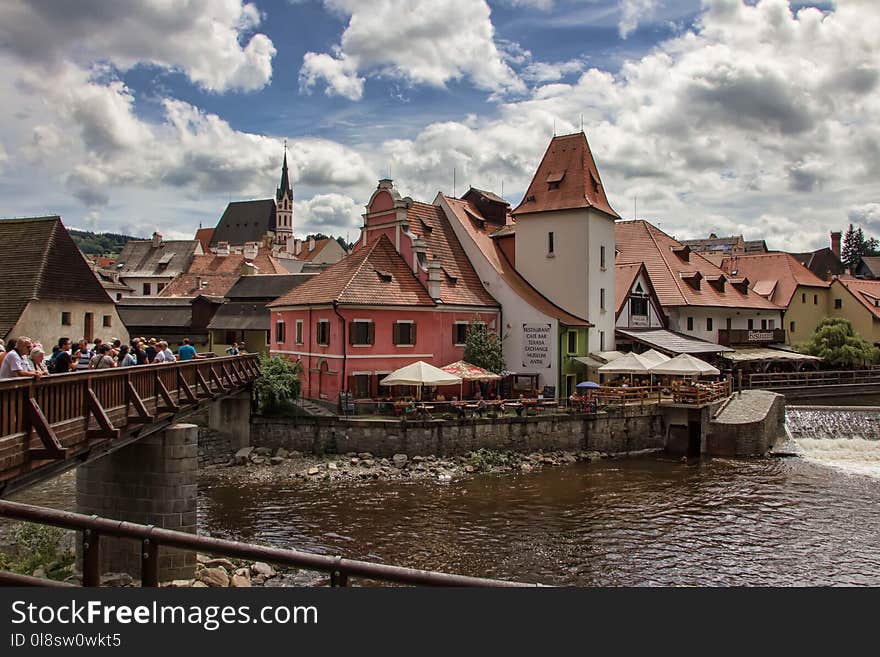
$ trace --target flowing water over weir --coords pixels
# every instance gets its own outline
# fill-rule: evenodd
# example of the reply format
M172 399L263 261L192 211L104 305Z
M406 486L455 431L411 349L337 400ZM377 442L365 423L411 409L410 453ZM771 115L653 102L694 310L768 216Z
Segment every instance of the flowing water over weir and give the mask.
M850 472L880 477L880 407L806 406L788 406L786 410L786 423L790 434L796 443L801 455L806 459Z
M880 478L852 474L802 458L741 460L713 459L690 465L654 459L610 460L575 464L526 473L474 476L446 483L426 481L326 482L246 481L247 471L205 472L200 482L199 523L202 534L457 573L566 585L880 585ZM19 501L63 506L70 493L70 478L16 495Z

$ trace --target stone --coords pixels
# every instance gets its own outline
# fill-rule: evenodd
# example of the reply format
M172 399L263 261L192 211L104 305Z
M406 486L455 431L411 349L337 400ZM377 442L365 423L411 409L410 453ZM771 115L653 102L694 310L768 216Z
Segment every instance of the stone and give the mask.
M334 471L339 469L336 463L337 462L329 462L327 466L328 470Z
M212 559L209 559L203 562L204 566L209 568L214 567L220 567L224 568L227 572L231 572L235 569L235 565L227 559L223 558L216 558Z
M520 466L520 470L524 472L529 472L532 470L532 466L528 463L522 463Z
M360 459L354 457L350 459L350 465L355 466L359 465Z
M274 456L270 458L270 465L279 465L284 462L285 458L278 456Z
M415 463L419 463L425 460L424 457L420 456L414 456L411 460Z
M32 572L32 576L34 577L41 578L46 578L46 572L44 568L40 567L38 567Z
M241 574L237 573L232 576L231 581L231 586L237 588L251 587L251 579L249 574L246 570L245 573Z
M442 473L438 475L438 480L442 482L448 482L452 480L452 476L450 474L446 473Z
M403 468L407 464L408 458L407 454L395 454L392 458L393 463L395 467L399 468Z
M202 582L210 587L225 587L229 586L229 577L226 569L218 566L219 567L207 567L197 573L197 580Z
M465 467L465 472L469 473L473 473L477 470L473 467L475 466L468 465L466 466Z
M373 467L374 463L375 462L371 459L365 459L360 462L360 466L365 468L369 468Z
M372 453L367 452L363 452L358 454L359 459L372 459L373 457Z
M172 581L167 585L172 588L188 588L194 585L193 580L185 579L177 579Z
M314 466L308 469L308 475L313 476L319 474L320 470L317 466Z
M254 449L254 453L259 456L267 457L272 455L272 450L267 447L259 447Z
M251 462L255 465L262 465L266 463L266 459L265 458L260 456L256 456L251 459Z
M300 458L303 456L302 452L294 450L289 453L289 458L293 459Z
M236 452L233 460L236 465L243 465L247 463L254 449L253 447L243 447Z
M208 586L207 584L201 581L197 580L192 582L192 588L207 588Z
M271 578L276 576L277 572L269 565L263 562L255 562L250 569L252 575L259 575L265 578Z
M123 573L106 573L101 576L100 581L102 587L123 587L131 585L133 580L131 576L127 573Z
M289 457L290 453L288 450L283 447L279 447L276 451L275 456L284 459Z

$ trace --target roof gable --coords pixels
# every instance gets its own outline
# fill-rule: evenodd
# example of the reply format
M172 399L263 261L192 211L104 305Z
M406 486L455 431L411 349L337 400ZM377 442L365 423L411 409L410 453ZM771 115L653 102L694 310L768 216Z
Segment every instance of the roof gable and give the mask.
M727 257L722 260L721 268L733 276L745 277L754 282L752 288L755 292L781 306L788 307L798 286L810 286L827 288L829 283L822 280L801 263L797 257L789 253L781 252L762 254L750 254Z
M187 271L194 256L200 249L200 243L196 240L178 240L162 241L158 247L154 247L152 240L133 240L126 243L117 261L116 269L122 277L155 276L167 276L172 277Z
M620 218L610 205L595 162L585 135L582 131L572 135L553 137L522 200L512 214L516 215L566 209L595 208L615 218Z

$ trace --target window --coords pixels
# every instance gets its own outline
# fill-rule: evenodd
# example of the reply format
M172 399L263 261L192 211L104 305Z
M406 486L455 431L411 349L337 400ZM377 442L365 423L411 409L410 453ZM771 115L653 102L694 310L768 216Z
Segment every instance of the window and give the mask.
M366 398L370 397L370 392L371 374L354 374L350 380L350 391L355 398Z
M713 318L709 317L706 320L706 331L709 332L713 331Z
M728 317L726 319L726 328L729 332L732 328L732 318Z
M554 253L554 232L548 232L548 256L552 256Z
M374 323L370 320L353 320L349 325L349 343L354 346L365 346L374 344Z
M578 343L576 331L568 331L567 336L567 352L570 354L577 354L577 343Z
M224 343L228 345L238 341L238 333L235 331L225 331L225 338Z
M416 326L414 322L410 321L399 321L394 324L393 331L393 344L397 346L414 346L416 341Z
M794 321L790 321L790 329L789 329L791 333L795 333L795 323Z
M753 330L754 326L754 320L752 319L748 319L748 324L747 326L748 330Z
M142 290L142 294L145 296L149 296L151 293L151 284L149 283L143 283Z
M834 308L837 309L842 309L842 299L835 299L834 304Z
M772 319L768 320L768 329L773 330L775 329L775 319Z
M693 331L694 329L694 318L692 317L688 317L687 320L687 330L689 331Z
M466 341L468 324L465 322L455 322L453 329L453 344L457 346L463 346Z
M813 300L814 305L818 305L818 295L815 295L814 293Z
M631 299L631 315L642 316L648 316L648 300L645 298L639 298L635 297Z
M767 321L766 319L762 319L761 322L761 328L762 330L766 330L768 328L767 325Z
M64 326L70 326L71 324L71 313L69 312L62 312L61 315L61 324Z
M316 327L316 341L318 345L325 346L329 346L330 336L330 325L329 320L318 320Z
M605 349L605 334L604 330L599 332L600 336L600 351L604 351Z
M282 320L278 320L275 325L276 331L276 343L283 343L285 340L285 322Z
M303 345L303 324L304 324L303 320L296 320L295 327L295 343L299 345Z
M102 323L103 327L107 328L112 327L112 316L108 315L103 315L102 318Z
M166 286L166 283L157 283L157 294L163 290Z
M603 244L600 247L600 268L604 270L606 267L606 248Z
M604 288L600 288L600 308L603 312L606 309L605 304L605 290Z
M116 301L120 301L122 298L122 293L117 292L116 295Z
M806 303L806 294L804 293L802 293L802 303Z
M270 345L270 337L271 331L266 330L268 331L265 331L265 338L264 336L265 344L266 346Z

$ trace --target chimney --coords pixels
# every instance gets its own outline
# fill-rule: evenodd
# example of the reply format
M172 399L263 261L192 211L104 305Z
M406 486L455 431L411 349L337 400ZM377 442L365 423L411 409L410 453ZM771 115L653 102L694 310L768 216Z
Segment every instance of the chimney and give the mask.
M296 256L300 255L300 254L302 250L302 241L297 239L296 239L294 243L295 244L294 249L294 255Z
M291 235L285 238L284 246L284 250L287 255L293 255L296 247L296 239Z
M227 256L230 254L229 243L225 241L217 243L216 250L216 255L221 256Z
M159 248L162 243L162 235L155 231L152 235L152 248Z
M243 249L243 255L245 259L249 260L253 260L257 257L258 251L258 246L257 242L245 242Z
M313 251L315 248L316 243L314 238L313 237L309 239L309 244L308 248L309 252Z
M433 258L428 267L428 279L427 290L432 299L439 300L440 298L440 288L442 272L439 260L435 257Z
M841 231L833 231L830 233L831 245L831 249L834 254L840 259L841 253Z

